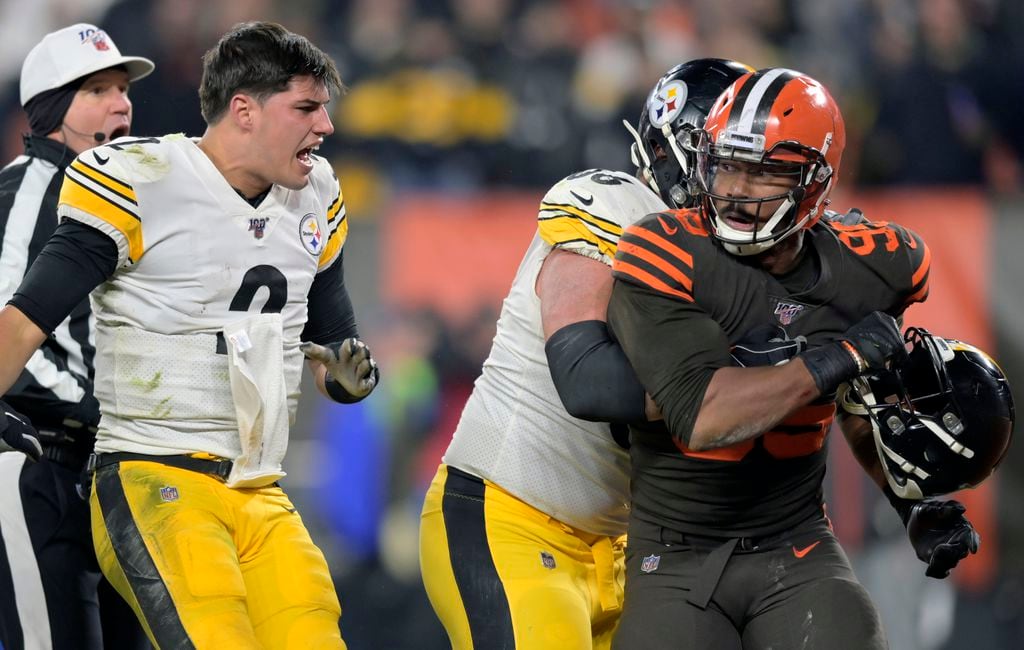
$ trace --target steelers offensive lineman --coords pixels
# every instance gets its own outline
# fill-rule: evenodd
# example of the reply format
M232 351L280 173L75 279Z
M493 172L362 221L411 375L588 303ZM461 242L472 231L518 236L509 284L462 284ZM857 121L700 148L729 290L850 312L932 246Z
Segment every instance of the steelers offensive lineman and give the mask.
M682 130L699 126L719 93L750 68L732 62L704 59L677 66L658 82L645 107L633 156L641 177L605 170L589 170L568 176L546 192L538 214L538 230L523 259L502 310L493 346L425 500L421 517L420 560L426 591L455 648L608 648L622 608L625 534L629 508L627 423L647 419L645 392L604 325L612 281L610 268L622 230L649 213L684 204L689 167L675 138Z
M9 304L0 313L0 342L6 353L0 367L0 392L8 388L33 350L90 290L97 322L96 393L103 413L91 466L95 471L91 498L94 544L102 571L133 608L154 644L162 648L202 647L344 648L339 629L340 606L324 559L277 481L296 407L303 356L308 356L320 392L340 402L358 401L374 388L379 374L367 348L357 339L351 304L344 289L341 253L348 229L339 183L327 162L312 153L333 130L325 105L341 84L333 61L306 39L269 22L237 25L205 56L200 98L208 129L202 137L122 138L80 154L67 170L57 212L64 219Z

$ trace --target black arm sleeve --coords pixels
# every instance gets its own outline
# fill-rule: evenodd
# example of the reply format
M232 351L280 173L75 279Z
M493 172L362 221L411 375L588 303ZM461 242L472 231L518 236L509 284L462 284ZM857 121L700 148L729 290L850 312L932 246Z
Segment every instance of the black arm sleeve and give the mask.
M73 220L66 220L58 226L29 269L21 284L9 302L21 311L44 332L51 333L93 289L108 279L116 269L118 254L116 243L100 230Z
M545 350L554 385L568 413L573 416L587 421L628 423L645 421L645 392L623 351L612 338L605 323L597 319L569 324L555 332L546 343Z
M310 341L321 344L341 341L350 337L359 337L353 307L344 283L343 250L336 261L327 269L319 273L314 279L308 295L308 319L301 335L301 340Z
M617 279L614 285L608 311L608 325L634 369L639 380L662 412L666 425L673 436L684 443L688 443L708 385L714 372L719 368L732 365L727 337L721 327L705 312L695 304L675 299Z

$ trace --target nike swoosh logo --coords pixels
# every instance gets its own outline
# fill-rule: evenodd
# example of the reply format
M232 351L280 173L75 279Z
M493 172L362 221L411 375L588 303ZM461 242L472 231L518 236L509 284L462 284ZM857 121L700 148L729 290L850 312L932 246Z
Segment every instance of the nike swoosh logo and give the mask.
M101 165L105 165L109 160L109 157L105 158L101 157L98 153L94 152L94 157L97 163Z
M672 235L676 233L679 227L675 226L670 226L663 216L658 216L658 220L664 230L668 235Z
M797 549L794 545L793 549L793 553L796 558L800 559L804 557L820 543L820 541L817 541L812 544L802 549Z
M586 198L582 196L574 191L570 190L570 192L578 201L587 206L593 204L594 200L593 196Z

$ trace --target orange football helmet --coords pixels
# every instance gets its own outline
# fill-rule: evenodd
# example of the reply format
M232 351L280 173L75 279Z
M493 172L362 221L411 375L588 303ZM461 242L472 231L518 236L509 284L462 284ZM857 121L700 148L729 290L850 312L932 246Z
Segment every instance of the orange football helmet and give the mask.
M845 143L845 126L840 110L825 87L806 74L783 68L770 68L746 74L735 81L718 99L708 115L704 129L696 133L691 145L697 152L697 174L703 197L703 209L711 231L729 252L738 255L752 255L764 251L797 231L810 228L820 219L837 176ZM715 172L723 161L739 161L755 164L766 170L778 169L797 177L793 187L785 193L757 198L719 194L714 191ZM782 200L781 205L763 223L759 222L750 231L734 228L719 217L714 200L751 204L758 210L762 204Z

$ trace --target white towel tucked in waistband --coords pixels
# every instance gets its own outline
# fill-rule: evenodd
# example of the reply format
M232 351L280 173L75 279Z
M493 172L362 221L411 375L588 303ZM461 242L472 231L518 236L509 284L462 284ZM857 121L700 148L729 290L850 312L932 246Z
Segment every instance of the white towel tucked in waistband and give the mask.
M284 371L284 357L281 314L268 313L254 315L225 327L223 331L228 348L230 385L237 417L242 454L234 460L234 465L226 483L231 488L259 487L269 485L284 476L281 466L287 447L289 432L289 416Z

